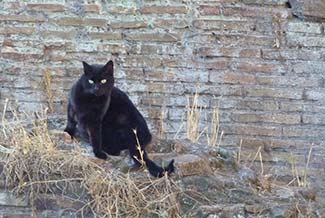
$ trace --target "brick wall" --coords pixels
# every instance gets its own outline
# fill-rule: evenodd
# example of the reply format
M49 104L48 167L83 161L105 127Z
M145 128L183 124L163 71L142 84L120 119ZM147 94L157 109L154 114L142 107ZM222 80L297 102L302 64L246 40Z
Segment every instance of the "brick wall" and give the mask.
M152 0L130 1L67 1L34 1L30 3L19 1L0 1L0 82L0 105L2 109L6 98L20 102L20 109L31 111L39 110L42 106L51 105L54 115L65 115L67 93L71 85L82 72L82 59L91 63L104 63L111 58L115 60L117 85L128 93L147 118L154 132L159 131L162 116L167 137L173 137L178 130L181 138L186 130L181 128L187 103L187 96L191 96L196 89L200 94L200 105L205 106L202 127L210 120L211 110L218 105L220 109L220 129L224 132L222 146L238 147L242 139L242 147L256 151L260 145L270 161L287 160L289 152L300 154L303 162L310 145L314 143L313 169L321 171L324 162L325 116L325 80L324 76L325 62L325 23L318 19L304 20L293 16L293 10L285 0L246 0L156 1ZM45 77L50 75L51 84L47 90L43 83Z

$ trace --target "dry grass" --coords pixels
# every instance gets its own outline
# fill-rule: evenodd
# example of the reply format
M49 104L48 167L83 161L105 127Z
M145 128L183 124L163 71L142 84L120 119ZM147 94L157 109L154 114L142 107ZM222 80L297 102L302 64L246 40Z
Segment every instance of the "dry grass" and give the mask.
M219 146L222 138L223 132L219 133L220 132L219 117L219 111L218 107L213 107L211 117L206 117L207 120L210 120L210 122L207 126L200 130L200 125L202 117L202 111L203 107L199 105L199 95L197 91L193 94L193 101L191 103L188 97L187 111L186 114L187 122L186 129L187 137L190 141L195 142L199 141L205 134L206 138L205 139L208 145L215 146Z
M283 33L283 31L281 27L281 19L280 15L274 15L272 18L272 22L273 32L275 37L274 39L273 48L275 48L279 49L281 45L281 41Z
M199 107L198 102L199 96L197 92L196 92L193 97L192 105L188 97L187 112L187 127L186 125L187 138L193 142L197 142L202 134L199 129L199 125L202 109L202 107Z
M109 169L103 167L97 164L90 158L84 155L81 149L69 151L57 150L56 143L49 133L45 116L38 116L37 121L32 121L32 128L27 128L16 115L16 125L1 125L9 138L10 150L5 156L4 172L7 186L12 189L14 193L28 195L32 203L40 193L48 193L65 195L69 195L69 191L77 186L85 191L86 196L76 196L76 201L82 202L84 206L79 211L81 215L87 211L99 217L180 217L180 210L176 199L180 190L173 180L166 176L159 179L152 180L148 177L133 176Z
M167 111L163 108L160 113L159 120L158 135L159 138L162 139L166 139L166 135L165 134L166 130L165 123L164 121L167 113Z
M141 146L138 138L137 131L136 129L133 129L134 134L136 139L136 143L137 141L136 147L139 153L140 157L140 159L136 156L134 155L133 157L142 165L140 166L145 166L146 164L144 158L144 152L142 148L141 150Z
M46 69L43 73L43 81L45 92L47 97L47 101L50 113L51 112L53 112L53 100L54 98L52 90L52 77L49 71L47 70Z
M212 130L212 131L209 135L209 129L207 129L206 135L207 139L207 143L212 146L215 146L220 145L220 141L223 133L222 132L219 138L219 129L220 128L219 123L219 110L217 107L213 109L212 114L212 119L210 125L210 130ZM218 139L219 139L219 143L218 144Z
M296 160L293 155L292 153L290 157L291 166L291 170L293 178L293 180L287 185L294 184L300 187L307 187L309 186L308 177L308 172L309 164L311 159L312 149L313 151L313 146L310 146L309 152L308 153L307 160L305 166L303 170L299 170L297 167Z

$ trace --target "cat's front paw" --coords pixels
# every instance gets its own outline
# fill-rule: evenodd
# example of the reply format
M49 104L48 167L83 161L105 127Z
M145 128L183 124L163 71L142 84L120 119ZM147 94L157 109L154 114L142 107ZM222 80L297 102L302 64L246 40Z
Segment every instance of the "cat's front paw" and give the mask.
M71 138L72 140L73 138L75 133L75 129L74 129L67 127L64 129L64 132L68 133Z
M106 160L108 156L107 155L105 152L101 151L94 151L94 153L96 157L101 159Z
M64 138L64 142L68 144L69 144L73 143L73 139L70 134L64 131L63 134Z

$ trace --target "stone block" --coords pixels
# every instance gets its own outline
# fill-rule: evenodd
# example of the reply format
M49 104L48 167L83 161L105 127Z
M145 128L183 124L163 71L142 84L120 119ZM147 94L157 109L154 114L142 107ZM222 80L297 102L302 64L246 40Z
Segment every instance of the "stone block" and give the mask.
M289 4L291 5L293 14L298 17L303 18L309 18L313 20L315 20L320 19L320 20L325 18L325 2L321 0L289 0Z
M175 166L177 170L177 173L182 176L201 175L208 175L212 173L212 169L210 168L209 163L205 158L190 154L183 154L185 155L180 155L174 158L175 162Z

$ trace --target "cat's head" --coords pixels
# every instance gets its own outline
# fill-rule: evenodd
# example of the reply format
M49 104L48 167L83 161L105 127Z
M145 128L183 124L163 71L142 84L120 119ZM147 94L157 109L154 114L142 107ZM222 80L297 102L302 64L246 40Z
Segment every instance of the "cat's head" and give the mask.
M92 94L96 96L101 96L109 93L111 89L112 89L114 85L113 66L113 61L109 60L111 61L108 62L104 65L90 65L85 62L83 62L84 74L82 77L82 84L84 88L84 91L90 94Z

